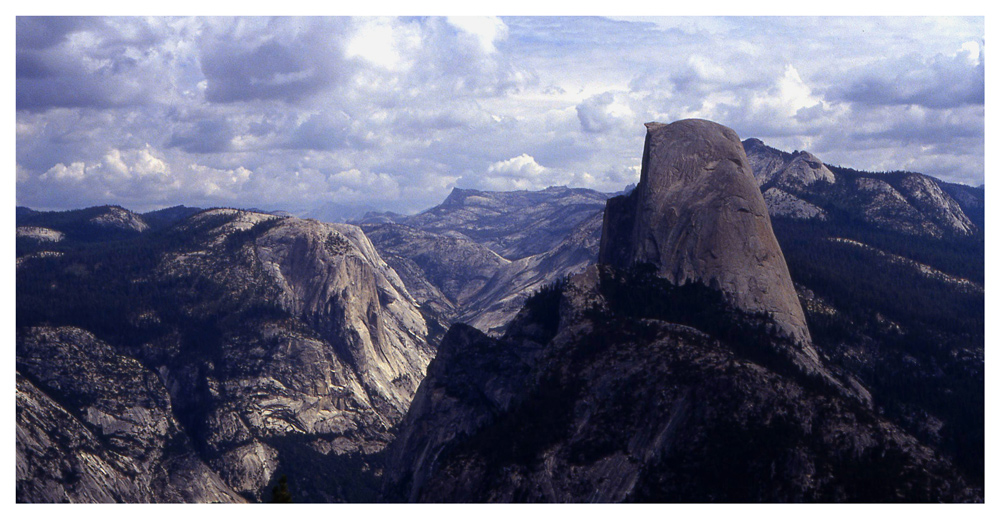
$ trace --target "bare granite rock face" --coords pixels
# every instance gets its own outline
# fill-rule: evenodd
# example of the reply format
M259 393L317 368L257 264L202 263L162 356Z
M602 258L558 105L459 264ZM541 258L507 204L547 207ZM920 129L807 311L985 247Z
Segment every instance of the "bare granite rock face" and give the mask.
M903 195L907 197L910 204L916 208L945 233L963 236L971 235L974 231L975 227L956 200L943 191L940 185L929 177L919 174L905 175L899 184L899 189Z
M363 500L359 457L380 450L393 436L391 429L405 412L435 350L427 341L427 324L410 293L358 227L231 209L214 209L198 213L134 246L142 261L116 260L113 252L83 256L70 249L64 265L59 258L41 258L21 263L34 277L22 277L19 313L31 301L55 308L56 321L74 324L57 339L36 339L38 327L18 329L18 372L26 377L19 398L19 501L131 501L267 500L279 477L287 476L297 501ZM35 295L58 288L44 276L55 276L66 269L87 274L77 285L61 287L65 302ZM67 465L106 483L107 489L83 489L64 474ZM172 457L178 438L188 438L187 458ZM188 472L172 470L163 475L167 462L193 464ZM208 488L184 487L199 482L221 486L228 494ZM177 490L157 479L180 477ZM41 313L35 305L24 313ZM348 476L346 465L359 471Z
M284 437L310 436L309 448L319 455L376 451L391 437L388 431L404 414L434 352L426 343L427 325L396 272L383 260L360 228L353 226L218 208L194 216L180 225L179 232L195 236L191 243L201 245L167 255L156 275L170 280L204 276L221 285L232 300L267 300L300 321L246 321L221 345L220 356L207 367L172 360L160 368L170 387L173 399L195 404L207 425L201 435L209 463L233 488L245 495L258 497L277 474L295 469L280 466L283 453L274 443ZM190 386L207 386L205 393L192 395Z
M810 335L781 251L773 232L765 203L755 180L739 137L733 130L713 122L693 119L668 124L648 123L640 183L631 195L609 200L605 215L599 262L622 268L650 262L658 268L659 275L678 285L693 280L721 290L735 306L748 312L770 312L781 332L802 345L803 362L818 366L818 358L810 343Z
M763 192L763 196L768 207L768 212L771 217L779 216L800 219L812 219L827 220L827 212L817 206L776 187L772 187Z
M793 153L791 162L775 175L777 186L789 189L803 189L817 182L824 182L832 184L836 182L835 175L816 157L805 150Z
M379 256L370 241L358 227L345 224L330 224L290 218L263 234L256 242L256 252L270 277L283 290L278 300L291 314L303 316L304 320L331 342L343 345L344 360L354 367L367 392L385 400L395 412L402 414L406 410L432 354L425 349L426 324L399 277Z
M754 176L757 180L758 185L762 186L770 181L777 173L781 171L792 158L790 153L767 146L760 139L754 138L748 138L742 143Z
M22 502L243 502L242 498L197 456L187 435L175 420L168 393L158 375L145 368L134 358L115 353L110 346L83 330L69 327L32 329L17 338L17 501Z
M143 232L149 229L149 226L141 217L133 212L117 206L108 206L105 212L97 215L90 219L91 223L97 226L102 227L114 228L128 231Z
M26 238L34 240L41 243L49 242L54 243L64 239L65 234L56 230L43 227L31 226L18 226L16 230L16 236L19 238Z
M796 191L807 188L818 181L832 184L837 182L834 174L819 158L807 151L797 151L790 153L766 146L760 139L748 138L742 144L754 176L759 186L764 188L765 184L778 186L786 190Z
M806 151L785 152L768 146L758 139L750 138L742 143L755 178L763 193L771 217L786 217L798 219L825 219L835 213L845 214L878 228L911 235L939 238L964 238L979 233L984 225L982 206L982 190L958 184L952 184L917 173L902 171L883 173L864 172L836 166L827 166L816 156Z

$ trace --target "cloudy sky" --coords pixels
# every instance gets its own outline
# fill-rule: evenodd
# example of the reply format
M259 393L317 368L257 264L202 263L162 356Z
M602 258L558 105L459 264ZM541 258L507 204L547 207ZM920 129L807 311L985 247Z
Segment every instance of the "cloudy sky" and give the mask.
M412 212L440 203L453 187L505 190L567 185L615 192L638 178L645 122L698 117L714 120L782 150L807 149L828 163L875 171L901 169L923 172L949 181L978 185L984 183L984 18L681 18L677 19L537 18L18 18L16 24L16 203L39 209L66 209L109 203L143 211L173 205L255 207L305 212L330 204Z

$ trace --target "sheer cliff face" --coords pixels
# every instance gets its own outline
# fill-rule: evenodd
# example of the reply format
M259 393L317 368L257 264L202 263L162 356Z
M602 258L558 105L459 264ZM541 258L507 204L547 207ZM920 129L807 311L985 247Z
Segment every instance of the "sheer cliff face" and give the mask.
M340 224L325 224L309 220L287 219L256 240L255 251L272 281L283 289L278 301L293 315L299 315L330 343L343 345L339 352L346 364L353 366L367 392L385 400L392 408L392 414L404 413L430 359L430 352L425 349L426 324L397 274L381 259L364 233L355 226Z
M722 291L735 306L750 312L770 312L783 333L805 347L805 355L814 361L817 355L808 345L810 337L785 261L772 229L767 209L738 136L734 131L724 126L704 120L684 120L670 124L648 123L640 183L631 195L610 200L606 209L599 262L623 268L640 263L650 263L657 266L660 275L676 284L697 281Z

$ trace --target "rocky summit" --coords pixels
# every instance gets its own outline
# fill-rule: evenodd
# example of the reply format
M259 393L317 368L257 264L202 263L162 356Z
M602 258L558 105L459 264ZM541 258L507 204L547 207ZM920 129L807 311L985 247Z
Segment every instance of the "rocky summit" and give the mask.
M721 290L738 307L751 312L770 313L783 333L803 345L803 351L813 364L817 354L811 349L809 332L780 248L773 232L764 199L755 180L743 147L736 133L727 127L706 120L683 120L670 124L648 123L640 182L630 195L609 200L605 217L599 258L601 262L621 268L643 263L655 264L660 275L676 284L697 281Z

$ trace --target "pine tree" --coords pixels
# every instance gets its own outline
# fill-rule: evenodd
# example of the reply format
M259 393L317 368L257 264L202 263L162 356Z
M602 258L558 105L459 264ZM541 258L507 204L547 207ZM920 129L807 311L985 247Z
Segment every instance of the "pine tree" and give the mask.
M292 499L287 484L287 475L282 475L279 480L278 484L272 490L272 503L292 503Z

